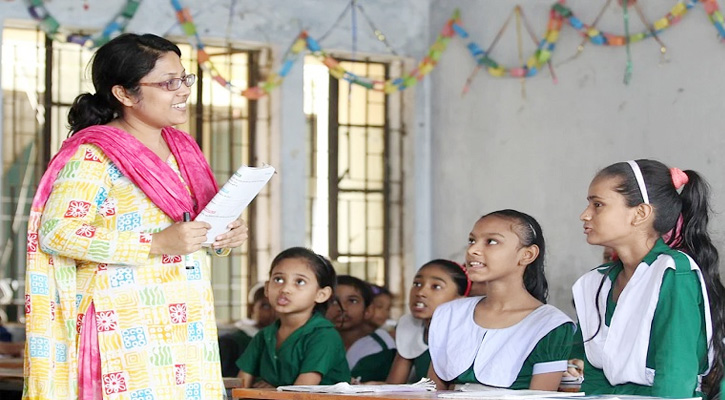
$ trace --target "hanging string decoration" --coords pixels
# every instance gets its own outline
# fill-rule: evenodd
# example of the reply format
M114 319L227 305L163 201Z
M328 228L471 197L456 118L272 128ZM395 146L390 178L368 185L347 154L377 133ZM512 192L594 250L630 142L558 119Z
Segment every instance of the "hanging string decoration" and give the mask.
M280 84L302 52L307 50L328 68L331 75L337 79L343 79L352 84L361 86L371 90L379 91L389 94L414 86L433 70L453 36L460 35L469 36L460 25L460 15L457 9L444 26L433 45L431 45L426 55L413 70L401 77L384 81L372 79L358 75L345 69L343 65L322 48L318 42L304 31L297 37L283 58L282 65L277 73L273 74L262 84L245 90L242 94L246 97L252 99L258 99L269 94L272 90Z
M595 27L585 24L573 14L572 10L561 1L553 5L553 11L561 16L567 24L576 30L593 44L607 46L624 46L628 43L635 43L651 37L654 37L674 25L681 20L684 15L698 3L702 3L711 22L716 29L721 40L725 39L725 22L716 0L684 0L675 4L666 15L658 19L652 24L650 29L633 34L619 35L602 32Z
M536 75L545 64L549 66L552 78L555 84L557 79L550 61L558 39L563 22L561 17L552 11L548 24L547 31L541 40L536 37L530 24L523 14L521 6L516 6L503 25L486 51L474 41L469 41L467 47L471 55L477 61L477 66L468 78L463 89L463 94L468 92L475 76L480 69L485 68L490 75L496 77L503 77L528 78ZM533 54L527 58L526 63L512 68L507 68L501 65L491 57L491 52L506 29L513 16L516 16L517 23L519 59L523 60L523 49L521 41L520 26L522 19L531 39L538 45ZM468 34L459 25L458 30L462 38L467 38ZM522 85L522 94L524 89Z
M86 35L78 33L72 33L64 36L59 33L60 29L60 24L54 16L46 8L44 0L29 0L28 11L32 18L37 21L41 30L54 40L59 41L75 43L90 48L95 48L100 46L124 32L128 24L137 12L141 0L127 0L121 11L100 31L94 35Z
M211 57L206 51L205 46L194 22L188 7L184 7L179 0L171 0L171 4L175 11L176 18L180 25L183 32L187 37L191 46L197 51L197 60L198 64L205 72L209 73L213 80L233 93L242 95L242 91L239 87L234 85L229 81L225 79L211 61Z
M667 47L657 38L660 33L674 25L692 8L698 3L702 4L720 39L725 41L725 21L716 0L683 0L675 4L668 13L649 25L635 0L628 0L635 8L648 29L642 32L630 34L626 25L625 36L602 32L595 27L601 15L590 25L583 23L565 4L565 0L559 0L550 10L546 33L539 41L533 33L528 22L523 16L521 8L517 6L517 22L523 21L531 37L538 42L536 49L523 65L507 68L495 61L490 54L495 42L486 50L472 40L468 40L467 47L478 66L466 83L465 93L477 71L484 68L493 77L533 78L547 63L555 83L556 78L550 61L564 23L575 29L586 42L607 46L625 46L652 37L660 43L663 57ZM465 40L469 38L469 34L462 26L458 9L446 23L424 57L413 70L398 78L382 81L360 76L345 69L341 63L321 48L318 42L303 31L295 39L284 55L279 69L257 86L242 90L225 79L213 64L195 25L188 8L182 6L180 0L170 0L183 31L196 51L199 65L212 76L213 80L233 92L250 99L258 99L269 94L272 90L280 85L302 53L308 51L328 67L332 76L372 90L393 93L414 86L434 69L452 38L457 36ZM46 33L55 40L64 40L93 48L103 44L123 32L137 10L141 0L128 0L121 12L96 35L71 34L63 37L59 34L60 24L48 11L43 0L30 0L28 11ZM359 4L353 0L348 9L357 8L362 13L378 38L390 47L385 38L371 22ZM577 50L583 49L584 40Z

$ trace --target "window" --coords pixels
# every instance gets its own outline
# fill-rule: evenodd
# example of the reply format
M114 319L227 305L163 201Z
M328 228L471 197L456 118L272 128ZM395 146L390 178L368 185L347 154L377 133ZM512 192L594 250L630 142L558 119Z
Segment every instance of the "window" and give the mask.
M388 273L402 258L402 230L403 146L404 132L400 110L403 98L399 94L389 95L350 84L344 80L338 80L329 75L327 68L312 57L307 57L305 68L305 111L308 117L310 143L308 240L311 246L318 252L329 255L341 274L351 274L370 282L382 285L388 283ZM362 61L344 61L340 64L350 72L376 80L386 80L392 71L398 73L402 66L400 62L385 63L366 60Z
M0 273L0 289L6 284L14 286L14 293L9 304L0 306L10 320L22 320L23 312L25 235L30 204L38 182L50 158L67 135L67 111L78 93L93 91L87 66L93 52L78 45L49 41L41 31L23 29L5 28L3 32L2 54L3 116L3 147L2 208L0 212L0 257L3 269ZM199 77L190 97L190 117L187 123L178 127L196 137L208 159L219 183L223 184L242 163L253 164L269 159L269 120L267 100L250 101L214 82L212 76L198 67L195 51L188 45L180 44L184 66ZM218 321L228 321L241 318L246 307L247 291L256 281L256 266L258 262L269 262L270 238L256 235L226 258L212 257L212 277ZM219 73L240 89L257 84L259 60L267 54L260 50L251 51L230 46L216 47L207 45L206 49ZM266 232L270 200L269 188L265 188L243 215L252 232ZM0 302L5 298L0 290Z

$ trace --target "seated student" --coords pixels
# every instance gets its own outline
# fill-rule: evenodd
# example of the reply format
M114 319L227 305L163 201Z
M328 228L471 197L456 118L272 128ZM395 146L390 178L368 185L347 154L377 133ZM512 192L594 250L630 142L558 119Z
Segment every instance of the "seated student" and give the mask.
M442 304L434 312L429 331L429 349L432 361L429 375L436 383L437 389L449 389L453 384L468 383L511 389L557 390L563 373L566 369L575 326L568 316L553 306L545 304L548 286L544 273L545 242L538 222L529 215L513 210L501 210L483 216L475 224L469 236L466 262L469 278L474 282L485 282L485 297L468 297Z
M708 183L696 172L669 168L659 161L643 159L612 164L596 174L588 189L588 205L580 216L588 244L612 247L618 258L583 275L573 286L577 315L581 329L577 334L573 356L584 360L584 379L581 389L588 394L632 394L658 397L685 398L706 396L711 399L718 395L723 368L725 325L723 297L725 290L720 280L718 253L708 232L710 212Z
M336 273L328 260L306 248L292 247L278 254L272 262L269 281L266 288L266 294L279 319L274 323L259 331L237 362L243 387L273 387L285 385L324 385L350 381L350 373L345 357L344 347L340 336L331 323L323 317L336 284Z
M368 284L360 279L347 275L340 275L337 280L337 287L335 291L335 303L328 309L327 318L331 320L340 334L347 350L346 356L353 380L355 382L383 381L387 376L395 354L395 340L383 329L377 329L371 333L365 322L372 312L371 304L372 292Z
M458 298L467 296L472 284L468 278L464 267L450 260L437 259L424 264L416 273L409 294L409 302L410 314L406 314L401 317L396 328L396 339L397 353L385 383L400 384L410 382L416 382L427 375L431 361L428 349L428 330L433 313L439 305Z
M276 318L274 310L266 297L264 293L266 282L259 282L250 289L249 296L249 308L248 313L251 318L238 321L235 325L237 329L233 332L219 336L220 359L223 377L236 377L239 372L236 362L243 353L248 345L259 330L269 325L274 322Z
M387 288L378 285L370 284L373 295L371 306L372 312L365 322L369 329L372 331L382 328L392 334L390 327L386 326L390 318L393 298L392 293Z

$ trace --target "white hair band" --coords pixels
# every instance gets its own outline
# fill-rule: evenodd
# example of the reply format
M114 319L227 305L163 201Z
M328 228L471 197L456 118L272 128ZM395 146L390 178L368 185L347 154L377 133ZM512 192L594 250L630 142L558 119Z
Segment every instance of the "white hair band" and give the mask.
M642 173L636 161L632 160L627 161L633 171L645 204L649 204L649 200L647 191Z

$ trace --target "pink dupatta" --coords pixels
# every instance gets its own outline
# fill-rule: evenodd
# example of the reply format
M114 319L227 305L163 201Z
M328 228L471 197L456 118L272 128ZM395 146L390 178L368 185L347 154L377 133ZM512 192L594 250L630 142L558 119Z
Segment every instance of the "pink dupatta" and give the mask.
M215 178L199 147L191 136L172 127L167 127L162 130L162 135L177 161L184 180L191 190L192 198L175 172L160 158L134 137L124 131L114 127L98 125L83 129L64 141L58 153L54 156L40 182L32 205L34 209L42 209L49 196L56 178L59 172L82 144L94 144L102 150L123 174L133 182L165 213L175 221L182 221L184 212L190 212L193 219L219 190Z

